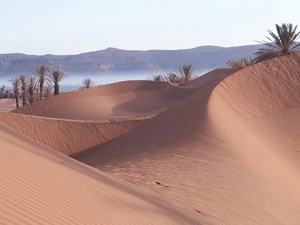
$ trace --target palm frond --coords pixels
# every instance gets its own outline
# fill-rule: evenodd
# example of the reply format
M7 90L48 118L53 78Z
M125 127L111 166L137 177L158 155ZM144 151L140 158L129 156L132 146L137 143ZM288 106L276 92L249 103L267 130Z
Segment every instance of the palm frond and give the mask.
M49 67L47 66L36 66L33 68L33 72L39 79L39 85L40 99L42 99L43 95L43 90L46 74L48 73L49 69Z
M164 75L158 74L160 75L153 75L147 78L149 81L166 81L166 79L165 75Z
M243 58L239 60L234 60L232 59L227 61L226 64L228 65L236 72L246 67L250 66L254 64L254 60L252 58L246 59L248 58Z
M175 74L179 77L180 77L181 81L183 82L191 80L197 77L200 73L200 71L196 69L191 65L185 65L184 63L184 65L177 67L179 68L175 70Z
M89 78L85 78L82 80L82 84L85 86L79 89L84 89L89 88L95 85L97 83Z
M54 83L58 83L67 77L66 76L66 75L64 71L56 70L51 70L48 74L48 79Z
M180 82L180 77L178 77L178 75L174 73L169 73L165 76L165 80L173 84L181 83Z
M263 48L259 49L259 51L255 53L256 57L254 60L257 62L259 62L284 55L287 55L295 53L300 51L300 43L297 43L297 39L298 40L300 36L300 32L296 32L297 28L297 26L293 27L293 26L290 22L289 24L283 23L281 26L277 24L276 25L276 32L278 33L275 33L270 30L268 30L270 37L266 37L267 41L258 42L264 44L269 48Z

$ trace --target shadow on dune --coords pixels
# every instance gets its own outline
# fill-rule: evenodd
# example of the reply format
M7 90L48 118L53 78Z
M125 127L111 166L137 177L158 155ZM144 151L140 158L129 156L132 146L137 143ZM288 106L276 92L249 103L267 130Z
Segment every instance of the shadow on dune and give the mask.
M182 92L186 95L187 91L191 94L187 97L183 101L175 104L160 114L144 124L138 127L131 132L106 145L84 158L83 161L87 160L93 165L92 161L97 165L99 165L111 162L110 158L116 156L113 161L124 160L133 155L147 153L154 151L158 151L159 152L167 146L178 146L182 143L186 143L199 138L199 130L205 130L206 125L206 120L207 104L211 93L216 85L232 73L232 69L217 69L195 80L191 81L185 86L177 88L182 88ZM125 104L129 105L134 105L139 103L144 100L138 96L135 100ZM145 104L150 103L150 101L145 103ZM92 160L90 162L88 158Z
M199 79L184 85L186 87L196 87L197 91L137 128L84 157L80 161L100 169L117 175L125 179L131 179L141 185L154 187L157 182L168 186L168 188L161 187L160 191L177 196L179 200L190 206L197 209L221 224L260 224L297 224L300 219L300 196L299 191L300 187L299 170L299 140L294 140L299 136L300 130L299 126L300 120L299 112L300 100L300 58L298 54L294 54L260 63L240 71L226 78L230 74L229 69L206 77L206 81Z
M193 224L199 224L199 220L204 221L208 221L205 217L177 206L173 201L167 198L163 199L134 186L84 165L30 139L0 124L1 162L1 179L5 184L0 186L0 205L2 212L9 212L5 216L1 216L1 221L5 224L39 223L43 224L56 223L56 224L75 223L108 224L112 222L115 224L122 224L137 223L141 224L153 221L172 221L173 224L180 224L184 223ZM154 214L159 218L152 218ZM48 215L46 216L35 216L38 215Z
M133 99L117 105L112 109L115 114L141 115L153 114L154 113L159 113L181 101L196 91L196 89L182 87L180 86L175 86L165 82L155 82L158 84L156 89L150 88L148 87L153 85L153 82L145 83L139 86L134 92L135 98Z

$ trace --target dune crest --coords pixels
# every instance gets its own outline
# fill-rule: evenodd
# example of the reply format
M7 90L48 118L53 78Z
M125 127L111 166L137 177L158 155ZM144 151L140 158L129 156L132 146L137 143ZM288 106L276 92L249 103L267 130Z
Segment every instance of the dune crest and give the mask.
M260 63L235 73L227 78L225 76L214 83L211 81L209 85L200 87L197 92L127 134L109 143L81 159L82 162L121 177L134 180L140 185L154 189L157 181L169 187L159 189L165 193L176 196L179 200L191 208L196 208L218 224L275 224L298 224L300 220L300 200L299 157L298 152L300 127L299 96L299 78L300 66L299 55L291 55Z
M0 123L1 123L15 130L20 133L56 150L66 155L76 158L81 157L92 151L96 148L128 132L150 119L152 115L137 118L116 120L87 121L73 120L66 120L33 116L0 112Z
M15 113L1 113L0 122L25 135L60 152L75 158L81 157L91 152L100 146L124 134L129 132L159 113L174 105L196 92L199 88L198 82L203 86L208 85L213 75L220 73L231 73L230 69L216 70L193 81L177 86L172 85L166 82L134 81L124 82L71 92L52 97L20 108L13 111Z
M287 109L300 107L300 54L294 54L287 57L281 57L266 61L237 72L234 76L232 76L220 83L214 91L214 95L216 95L237 113L246 118L256 118L279 111Z
M38 101L31 105L28 105L12 111L12 112L22 114L56 118L83 120L96 120L111 119L131 117L158 113L183 99L193 92L194 90L190 88L189 89L178 86L174 86L166 82L142 81L127 81L85 89L75 91L61 94L57 96L53 96L42 101Z

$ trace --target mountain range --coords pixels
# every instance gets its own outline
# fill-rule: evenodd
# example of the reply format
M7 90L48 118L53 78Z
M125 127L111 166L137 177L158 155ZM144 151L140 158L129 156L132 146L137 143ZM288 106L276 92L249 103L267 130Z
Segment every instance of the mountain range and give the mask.
M216 68L227 67L226 61L230 59L239 59L243 57L253 57L253 53L259 49L262 45L249 45L245 46L230 47L208 46L202 46L190 49L178 50L149 50L145 51L133 50L124 50L113 48L108 48L104 50L73 55L29 55L19 53L5 54L0 54L0 77L4 78L8 76L26 74L30 74L34 65L46 65L52 68L64 70L69 74L79 75L86 74L93 74L108 73L141 71L152 72L170 71L182 64L191 64L195 67L201 70L208 70Z

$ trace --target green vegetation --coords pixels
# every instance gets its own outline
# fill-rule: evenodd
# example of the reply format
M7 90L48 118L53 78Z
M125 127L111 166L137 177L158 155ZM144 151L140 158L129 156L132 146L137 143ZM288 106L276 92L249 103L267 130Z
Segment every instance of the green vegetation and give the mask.
M46 81L46 85L44 87L44 93L46 97L50 97L53 92L53 85L50 81Z
M34 77L27 77L28 88L29 96L29 101L31 105L34 101L34 96L37 89L37 85L36 78Z
M148 80L155 81L165 81L165 75L152 75L154 76L150 76L148 79Z
M165 77L166 81L171 82L169 83L176 84L181 82L181 80L179 76L178 76L174 73L168 73Z
M39 86L40 100L42 99L43 95L44 84L46 76L46 75L49 71L49 67L47 66L35 66L33 72L39 79L38 82L39 82Z
M293 54L300 51L300 43L296 43L300 36L300 32L297 32L297 26L293 27L291 23L288 24L284 23L281 26L276 23L276 33L275 33L268 29L269 36L266 41L258 42L266 45L266 48L260 48L259 51L255 53L256 57L255 59L249 59L243 58L239 60L229 60L226 62L235 72L244 68L252 65L256 63L281 56Z
M271 37L267 37L267 41L265 41L259 42L264 44L268 47L259 49L259 51L255 53L256 55L255 62L259 62L280 56L292 54L300 51L300 43L297 43L297 41L300 36L300 32L296 32L297 28L297 26L293 27L292 23L288 24L284 23L280 26L276 23L276 29L277 33L275 33L270 30L268 30L268 32Z
M185 65L180 66L172 73L168 73L165 75L155 75L148 78L148 80L155 81L166 81L171 83L174 84L182 83L193 79L197 77L200 73L199 70L198 70L191 66L193 65L187 65L183 64Z
M181 65L183 66L179 66L177 70L175 70L175 74L179 77L180 81L181 82L185 82L191 80L195 78L199 75L199 71L190 65Z
M235 72L236 72L246 67L253 65L254 63L253 59L251 58L248 60L247 58L243 58L239 60L232 60L232 59L227 61L226 64L230 66L234 71Z
M5 86L3 85L0 89L0 99L4 98L5 94Z
M56 70L51 70L48 75L49 80L53 82L54 86L54 95L58 95L59 93L59 82L65 78L66 77L64 71Z
M19 89L20 83L21 85L20 78L14 77L16 78L12 78L8 81L12 84L16 100L16 108L19 108L19 93L20 95Z
M20 78L21 85L22 95L22 101L24 107L26 104L26 94L27 84L27 80L25 75L21 75Z
M5 93L5 95L7 99L13 97L12 95L12 91L10 90L6 90Z
M16 107L19 108L20 89L21 90L21 94L23 105L24 107L28 101L31 105L35 100L40 99L44 97L48 97L52 95L54 88L54 94L57 95L59 94L59 82L66 77L64 71L56 70L50 70L48 66L35 66L33 72L38 78L38 80L34 77L23 75L19 77L12 78L8 81L13 85L14 96L16 99ZM0 98L7 98L11 97L11 90L5 90L5 86L0 87Z
M79 89L84 89L89 88L95 85L97 83L95 82L89 78L85 78L82 80L82 84L85 86Z

